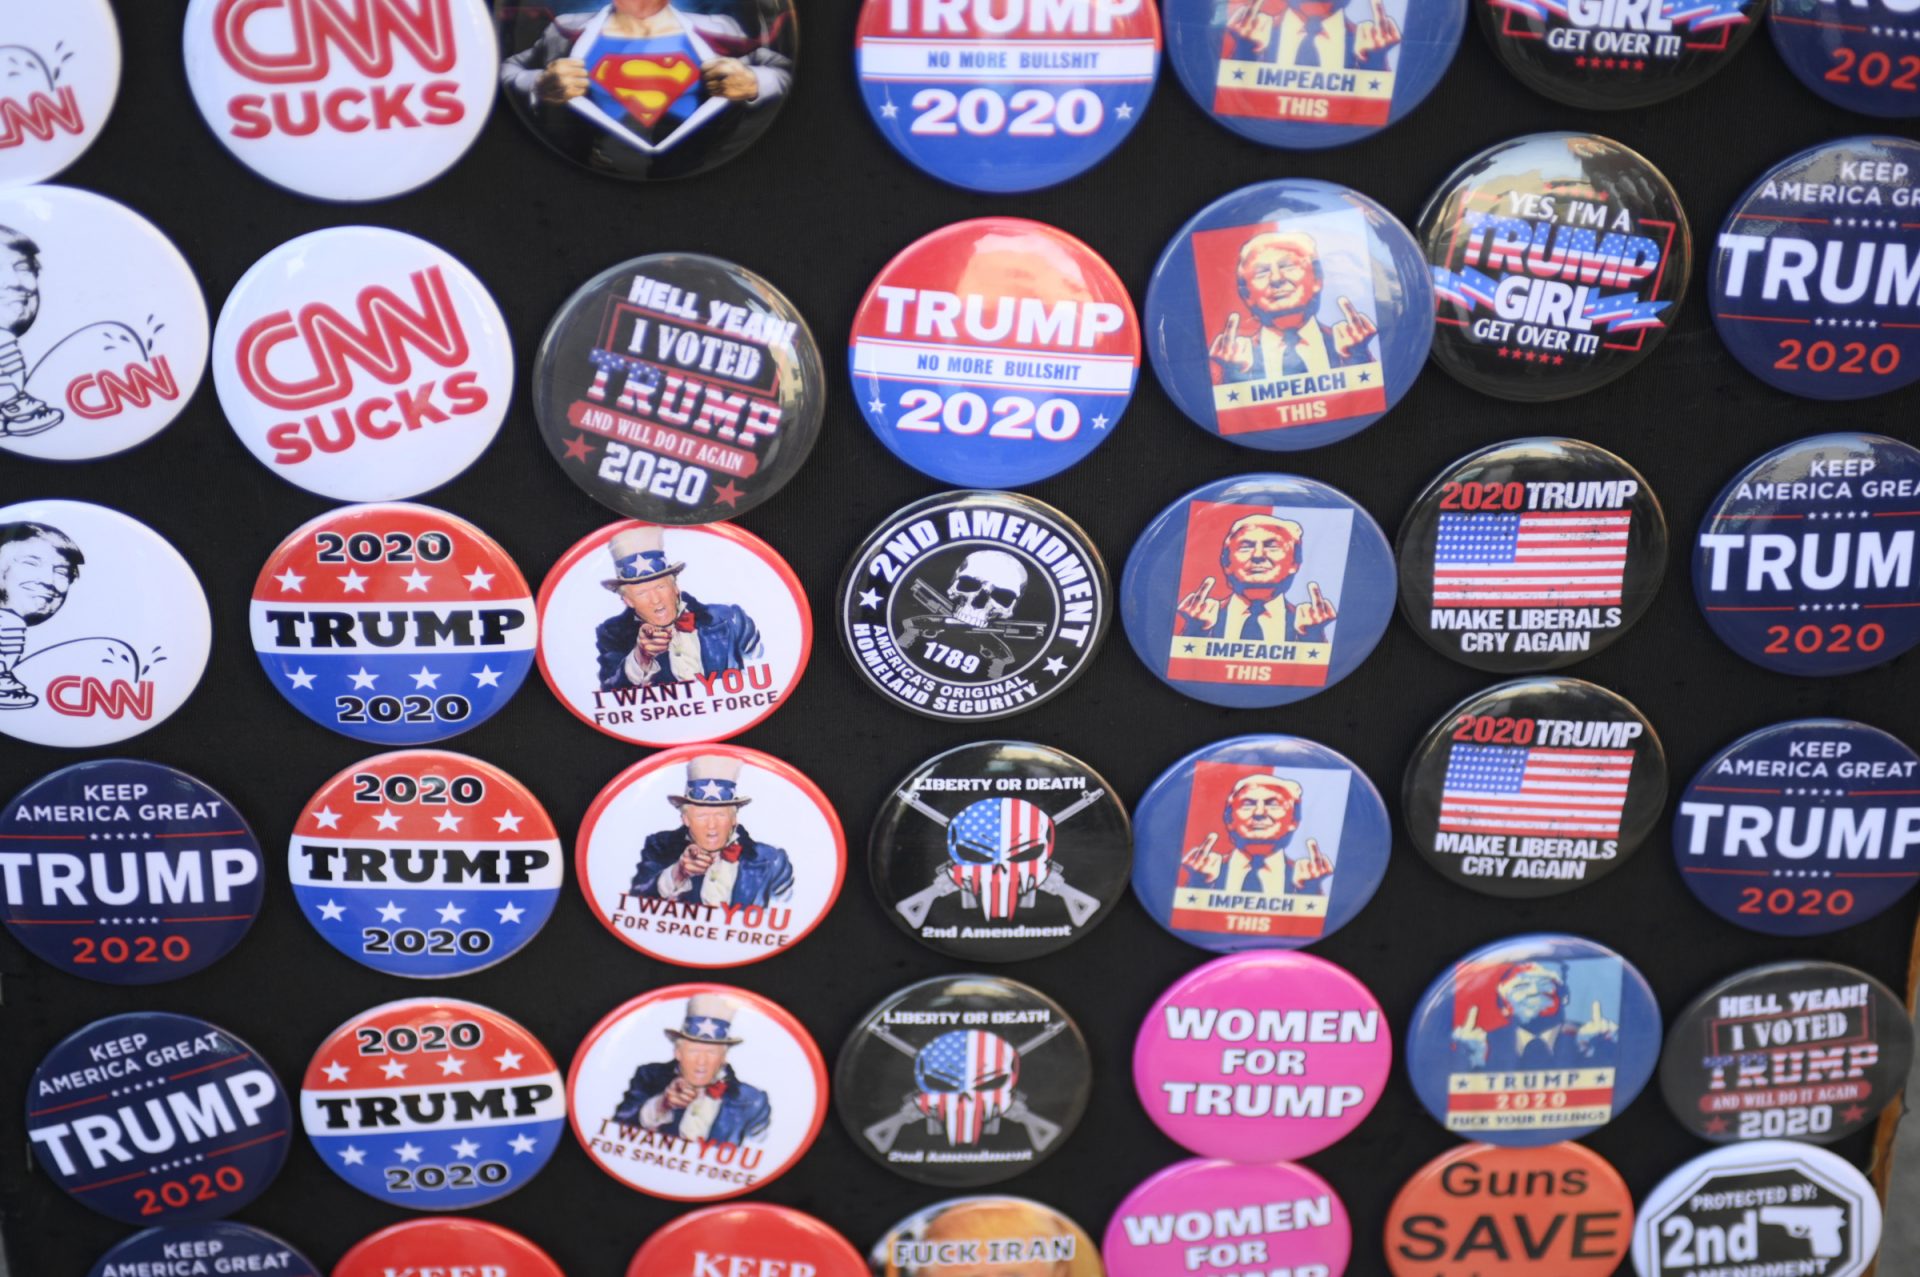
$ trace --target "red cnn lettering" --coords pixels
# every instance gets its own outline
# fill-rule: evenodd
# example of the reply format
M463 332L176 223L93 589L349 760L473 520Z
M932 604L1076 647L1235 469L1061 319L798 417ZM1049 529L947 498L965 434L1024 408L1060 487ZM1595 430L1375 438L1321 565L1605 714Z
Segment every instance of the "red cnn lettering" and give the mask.
M73 87L65 86L59 89L55 98L37 90L23 103L12 98L0 98L0 149L16 148L30 137L43 142L51 140L57 129L77 136L84 131L84 121Z
M334 50L359 73L376 79L393 73L396 48L402 48L426 72L442 74L452 71L457 55L451 0L222 0L214 15L214 38L223 58L235 71L257 82L272 84L312 83L330 74Z
M414 297L412 307L386 286L368 286L356 296L357 323L324 303L305 305L297 316L282 310L257 320L241 336L235 358L242 381L258 400L282 411L304 411L336 401L351 392L355 383L349 365L355 365L390 387L410 382L414 371L409 346L442 367L455 368L467 361L470 348L440 267L410 274ZM303 341L314 373L304 378L283 377L268 367L274 349L289 341Z
M161 355L150 364L131 363L119 374L104 369L75 379L66 390L67 405L81 418L97 420L115 416L129 406L144 409L156 398L170 401L178 398L179 390L166 357Z
M107 684L92 676L65 675L52 681L47 688L48 703L60 714L77 717L91 717L99 715L118 720L130 714L141 721L150 719L153 712L153 684L144 680L135 685L119 679Z

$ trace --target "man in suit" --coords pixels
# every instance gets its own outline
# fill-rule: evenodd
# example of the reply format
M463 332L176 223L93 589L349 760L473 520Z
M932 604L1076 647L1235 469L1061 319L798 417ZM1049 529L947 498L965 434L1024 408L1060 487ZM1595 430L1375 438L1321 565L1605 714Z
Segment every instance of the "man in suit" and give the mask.
M603 581L604 587L620 596L627 609L603 622L595 632L601 690L679 683L765 659L764 648L754 621L740 606L703 603L679 589L678 578L686 564L669 562L663 548L663 531L659 526L643 525L618 532L609 543L616 576Z
M1241 311L1235 310L1228 317L1225 329L1211 341L1208 352L1222 384L1314 375L1373 361L1370 344L1378 329L1372 318L1356 309L1348 297L1339 297L1336 309L1322 309L1323 272L1317 241L1306 232L1269 230L1256 233L1243 244L1236 262L1237 288L1254 326L1251 335L1243 331Z
M673 1061L643 1064L637 1068L614 1115L616 1123L694 1141L733 1144L764 1138L772 1118L768 1093L740 1080L727 1060L728 1051L743 1040L732 1033L732 1023L740 1007L717 993L696 993L689 998L682 1027L664 1030L673 1047Z
M1243 776L1233 786L1226 797L1221 818L1232 848L1225 852L1216 850L1218 834L1210 834L1204 844L1187 850L1183 857L1179 885L1243 894L1274 895L1325 895L1334 867L1323 854L1314 838L1306 839L1306 857L1293 861L1285 853L1300 825L1303 788L1298 782L1264 773Z
M13 668L25 654L27 630L49 620L62 608L86 558L76 543L59 529L45 524L23 521L0 525L0 710L33 708L41 699L20 680Z
M681 825L646 837L630 890L633 895L718 906L762 906L791 896L794 874L786 851L755 840L738 822L739 810L752 800L738 791L741 760L724 754L692 758L688 764L685 793L667 797L680 813Z
M27 392L26 383L29 369L19 343L39 316L41 301L39 248L32 239L0 225L0 435L18 437L34 435L60 424L66 414Z
M1176 634L1277 644L1292 641L1325 642L1328 627L1337 617L1336 605L1323 594L1318 582L1308 582L1308 601L1295 604L1284 597L1300 567L1304 550L1302 525L1294 521L1263 513L1247 515L1229 526L1218 558L1230 593L1223 599L1215 596L1216 578L1209 576L1176 603Z
M1230 10L1223 60L1265 61L1288 67L1381 71L1389 70L1388 51L1402 41L1401 31L1385 11L1381 0L1371 0L1371 21L1355 23L1341 12L1348 0L1256 0Z
M1478 1026L1479 1007L1471 1007L1465 1020L1452 1031L1455 1048L1464 1054L1467 1068L1479 1071L1505 1072L1547 1068L1607 1067L1615 1063L1619 1026L1605 1016L1598 1000L1592 1002L1588 1019L1576 1025L1568 1015L1567 969L1562 961L1536 960L1512 964L1499 974L1496 985L1497 1004L1509 1022L1491 1030Z

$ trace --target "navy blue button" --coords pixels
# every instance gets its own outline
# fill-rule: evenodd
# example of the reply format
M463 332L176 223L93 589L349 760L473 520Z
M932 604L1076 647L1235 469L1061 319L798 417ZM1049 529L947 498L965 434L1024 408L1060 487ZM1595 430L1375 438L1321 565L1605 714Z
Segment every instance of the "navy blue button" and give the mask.
M1379 641L1392 615L1396 592L1395 564L1385 536L1368 513L1340 490L1296 475L1257 474L1216 481L1196 489L1164 509L1138 538L1122 579L1123 623L1134 650L1158 677L1186 695L1212 704L1244 708L1269 707L1298 701L1338 682L1361 664Z
M1153 919L1182 940L1216 952L1305 947L1343 927L1370 901L1386 871L1393 836L1385 803L1367 776L1344 755L1312 741L1284 735L1251 735L1224 740L1185 756L1160 775L1141 799L1136 818L1132 889Z
M1913 548L1920 531L1920 449L1878 434L1833 434L1808 438L1774 450L1747 467L1722 490L1702 521L1693 554L1694 594L1710 626L1721 639L1747 659L1781 673L1806 676L1845 675L1889 662L1920 643L1920 581L1915 580Z
M1627 109L1659 102L1693 89L1723 69L1746 43L1765 13L1768 0L1659 0L1625 3L1583 3L1574 0L1477 0L1481 28L1502 63L1525 85L1544 96L1577 107Z
M1466 0L1229 0L1219 4L1173 3L1167 21L1168 55L1186 92L1221 124L1244 137L1281 149L1317 149L1345 145L1385 128L1416 108L1440 81L1455 55L1465 24Z
M1632 963L1603 945L1566 934L1525 934L1472 951L1442 973L1423 995L1408 1028L1406 1062L1416 1093L1431 1115L1449 1130L1470 1139L1505 1147L1538 1147L1591 1134L1632 1103L1652 1077L1662 1048L1662 1019L1650 987Z
M1170 397L1193 421L1215 434L1250 448L1291 451L1333 443L1365 429L1398 402L1419 374L1433 338L1433 287L1423 255L1411 233L1376 201L1346 187L1311 179L1282 179L1246 187L1211 203L1177 232L1154 268L1146 297L1148 347L1155 371Z
M173 1227L151 1228L127 1238L106 1252L90 1271L88 1277L131 1277L136 1274L151 1274L155 1277L180 1275L266 1273L279 1277L323 1277L319 1269L292 1246L263 1230L231 1221Z
M1896 905L1920 880L1920 804L1913 799L1920 776L1920 754L1882 729L1843 719L1805 719L1778 724L1746 735L1719 752L1700 769L1681 796L1673 826L1674 855L1688 888L1715 913L1750 930L1786 936L1822 935L1865 921Z
M1912 73L1920 31L1920 8L1881 0L1856 0L1844 6L1832 0L1774 0L1771 16L1772 39L1782 59L1808 88L1828 101L1857 113L1892 119L1920 117L1920 84Z

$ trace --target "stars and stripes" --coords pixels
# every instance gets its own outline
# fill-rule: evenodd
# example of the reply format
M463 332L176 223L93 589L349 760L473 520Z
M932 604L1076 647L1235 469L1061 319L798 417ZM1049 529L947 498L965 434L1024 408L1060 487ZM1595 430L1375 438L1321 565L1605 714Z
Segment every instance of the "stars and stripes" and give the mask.
M1018 1074L1018 1054L1010 1043L993 1033L979 1030L956 1030L942 1034L922 1048L914 1063L920 1110L942 1123L950 1146L977 1144L986 1128L1009 1108Z
M1443 784L1439 829L1457 833L1606 839L1617 838L1634 758L1632 749L1565 749L1457 743L1452 747Z
M1023 799L995 798L976 801L961 811L948 826L949 871L955 884L974 897L986 919L1012 918L1022 896L1031 893L1047 875L1054 847L1055 832L1052 819L1035 805Z
M1627 332L1664 326L1659 316L1671 303L1664 301L1641 301L1636 293L1627 292L1589 298L1581 313L1590 322L1604 324L1608 332Z
M1529 512L1523 513L1441 513L1434 552L1433 607L1460 608L1508 606L1604 606L1620 604L1632 512Z

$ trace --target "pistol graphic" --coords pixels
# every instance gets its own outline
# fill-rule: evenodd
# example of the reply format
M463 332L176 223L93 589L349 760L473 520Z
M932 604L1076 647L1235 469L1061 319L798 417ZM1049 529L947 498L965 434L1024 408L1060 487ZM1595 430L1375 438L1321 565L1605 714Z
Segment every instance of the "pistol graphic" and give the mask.
M1784 1229L1792 1238L1810 1241L1812 1258L1833 1258L1841 1256L1845 1249L1841 1233L1847 1213L1840 1207L1775 1207L1761 1207L1760 1222Z

